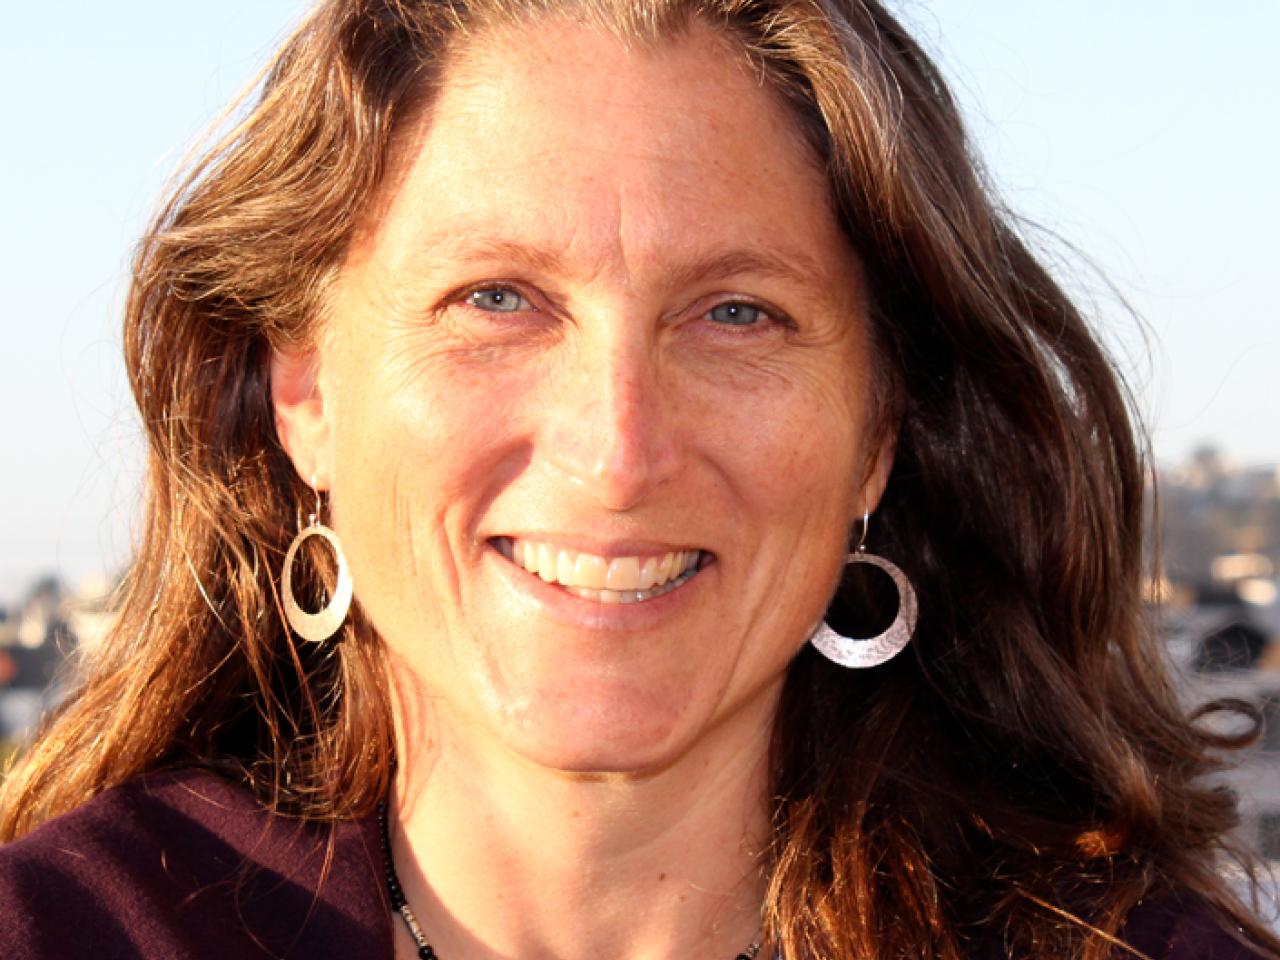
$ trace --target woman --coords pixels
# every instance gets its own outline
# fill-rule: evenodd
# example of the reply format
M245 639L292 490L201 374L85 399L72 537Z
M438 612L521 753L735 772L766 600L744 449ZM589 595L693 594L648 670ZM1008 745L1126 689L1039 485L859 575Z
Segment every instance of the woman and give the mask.
M929 62L887 13L872 3L329 0L316 10L278 55L258 103L179 188L139 250L126 327L129 370L151 443L149 524L113 638L84 665L80 685L7 781L0 880L16 955L559 957L1104 957L1277 956L1278 947L1215 877L1232 802L1202 783L1217 743L1180 714L1140 605L1142 473L1123 393L1086 324L994 208L973 170L954 106ZM891 574L889 602L864 588L873 565Z

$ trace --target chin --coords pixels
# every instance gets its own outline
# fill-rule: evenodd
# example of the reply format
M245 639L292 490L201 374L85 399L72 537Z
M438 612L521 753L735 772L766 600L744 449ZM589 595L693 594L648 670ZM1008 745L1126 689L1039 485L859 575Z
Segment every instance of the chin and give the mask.
M596 697L580 700L561 696L552 702L528 700L529 707L503 710L496 733L508 748L530 763L571 776L589 778L642 777L658 773L676 762L697 744L706 725L692 713L689 703L655 702L653 698Z

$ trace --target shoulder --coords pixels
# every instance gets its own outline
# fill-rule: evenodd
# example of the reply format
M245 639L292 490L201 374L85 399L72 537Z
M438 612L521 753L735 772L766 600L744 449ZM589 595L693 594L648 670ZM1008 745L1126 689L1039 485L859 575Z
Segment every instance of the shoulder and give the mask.
M1131 911L1121 932L1121 938L1127 945L1153 960L1263 960L1262 954L1247 946L1233 934L1234 927L1203 900L1186 892L1175 891L1146 900Z
M370 823L318 824L287 819L268 812L245 788L202 770L146 775L102 794L83 806L0 849L0 938L17 958L69 957L192 957L376 955L390 951L390 924L382 897L376 836Z

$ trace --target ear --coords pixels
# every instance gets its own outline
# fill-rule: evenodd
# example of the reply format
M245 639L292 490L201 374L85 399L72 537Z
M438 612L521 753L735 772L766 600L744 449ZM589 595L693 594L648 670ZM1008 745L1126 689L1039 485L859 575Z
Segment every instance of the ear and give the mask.
M887 484L895 456L897 434L896 429L886 427L881 432L881 437L869 450L864 463L862 484L859 493L855 498L854 509L858 512L851 520L860 521L864 513L873 514L876 510Z
M270 365L271 394L277 435L302 479L319 490L329 489L332 474L332 436L330 412L321 389L318 353L312 348L272 349Z

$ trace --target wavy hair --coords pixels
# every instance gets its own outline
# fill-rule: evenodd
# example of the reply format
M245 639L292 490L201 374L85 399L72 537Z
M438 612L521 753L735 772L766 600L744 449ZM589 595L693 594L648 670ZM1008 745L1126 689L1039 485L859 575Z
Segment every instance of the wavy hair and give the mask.
M12 838L147 769L196 764L224 770L282 813L321 820L368 816L391 785L394 743L382 644L356 606L340 641L320 647L294 642L280 612L276 573L310 496L276 438L268 374L270 350L314 338L323 296L392 159L398 129L429 103L450 51L485 25L569 11L631 40L660 43L699 19L727 31L786 104L826 169L837 213L867 268L885 414L897 428L896 460L874 533L876 550L894 558L916 584L922 613L912 651L874 672L843 672L806 649L791 666L775 731L766 934L788 957L959 958L986 954L1104 958L1130 907L1167 887L1191 891L1268 952L1280 950L1214 872L1235 814L1232 798L1204 783L1226 741L1201 731L1178 706L1142 603L1143 459L1124 390L1088 325L983 185L952 98L926 54L875 0L324 0L289 38L264 75L259 93L176 186L137 250L124 327L128 373L149 442L147 521L113 633L79 665L74 689L5 782L0 838ZM865 607L848 586L832 607L837 622ZM304 590L324 591L323 559L315 557Z

